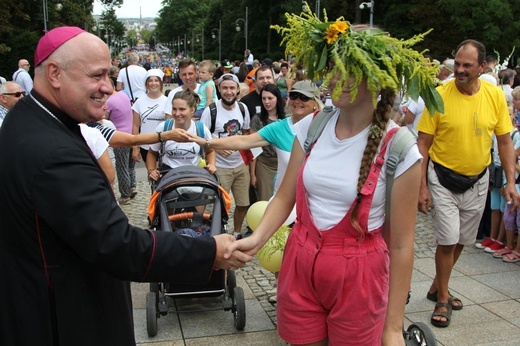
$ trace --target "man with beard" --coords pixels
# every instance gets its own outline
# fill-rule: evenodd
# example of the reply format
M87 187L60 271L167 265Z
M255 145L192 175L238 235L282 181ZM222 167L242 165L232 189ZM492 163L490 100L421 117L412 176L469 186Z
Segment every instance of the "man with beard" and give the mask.
M211 114L210 107L206 107L201 116L201 120L212 132L212 138L223 138L235 135L249 134L250 116L246 106L237 101L237 96L239 92L239 80L235 75L228 73L220 77L218 85L222 98L215 103L216 109L216 117L213 122ZM249 203L249 192L250 178L248 169L245 164L240 152L235 150L216 150L217 156L216 164L220 181L223 188L227 191L232 191L235 202L234 221L234 235L239 236ZM210 147L212 141L206 141L206 147Z
M515 187L515 167L516 157L509 132L513 129L503 92L497 87L478 78L486 66L484 45L474 40L466 40L459 45L456 51L454 70L455 78L437 88L444 102L444 115L437 112L431 115L426 109L417 126L419 132L418 143L419 149L423 157L421 186L418 203L418 210L425 213L433 209L434 232L437 245L435 258L436 266L436 275L427 295L428 299L437 302L430 321L436 327L447 327L450 323L452 310L459 310L463 308L463 302L449 293L448 286L452 270L464 247L475 242L479 224L485 205L489 180L487 168L491 161L492 134L496 135L501 162L507 182L504 186L504 195L510 210L515 210L519 203L519 197Z

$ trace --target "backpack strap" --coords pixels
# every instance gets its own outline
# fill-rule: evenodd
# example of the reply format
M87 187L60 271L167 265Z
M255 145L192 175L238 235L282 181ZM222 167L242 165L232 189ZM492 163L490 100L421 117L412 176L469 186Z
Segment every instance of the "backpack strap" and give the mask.
M174 119L170 118L169 118L165 120L163 128L163 131L168 131L172 130L174 122ZM165 141L164 140L161 144L160 152L159 153L158 164L159 170L162 165L162 158L164 154Z
M13 79L13 81L15 81L16 83L17 79L17 78L22 71L18 71L15 75Z
M213 133L215 131L215 127L217 112L216 106L215 102L212 102L209 106L210 112L211 124L210 128L210 132Z
M217 109L216 104L213 102L208 106L210 110L211 125L210 128L210 133L213 133L215 130L215 126L217 113ZM245 117L245 107L243 103L238 101L237 102L240 110L243 117L244 119Z
M204 127L203 123L199 121L195 121L197 132L197 136L203 138L205 137L204 132ZM200 157L204 158L204 149L201 145L199 152Z
M320 136L324 128L334 113L335 108L331 106L326 106L321 112L313 114L315 115L309 127L307 134L307 138L304 143L304 150L306 154L308 154L317 140Z
M127 66L126 69L126 76L131 96L131 99L132 105L135 101L131 85L129 79L129 66Z
M417 134L406 127L400 127L395 134L392 141L389 144L389 155L386 162L386 191L385 214L385 224L387 228L389 226L391 194L395 172L398 164L404 160L409 151L417 142Z

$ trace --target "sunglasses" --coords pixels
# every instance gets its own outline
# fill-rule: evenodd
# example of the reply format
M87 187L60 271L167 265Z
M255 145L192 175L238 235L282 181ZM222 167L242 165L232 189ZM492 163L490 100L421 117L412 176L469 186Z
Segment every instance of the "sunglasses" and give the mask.
M17 98L22 97L20 96L25 96L26 93L23 91L21 92L7 93L3 93L3 95L11 95L16 97Z
M290 93L289 94L289 99L293 101L297 100L298 98L303 102L308 102L311 98L308 97L300 93L292 92Z

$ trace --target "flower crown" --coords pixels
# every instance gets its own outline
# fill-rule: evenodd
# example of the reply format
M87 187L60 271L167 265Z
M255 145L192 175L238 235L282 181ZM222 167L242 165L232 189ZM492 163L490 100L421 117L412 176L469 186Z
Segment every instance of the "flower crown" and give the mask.
M435 78L439 70L438 64L430 61L423 56L423 52L418 52L411 47L422 40L431 30L407 40L397 39L377 28L368 28L362 31L353 30L351 24L342 17L333 22L329 22L324 9L324 23L306 6L307 10L299 15L286 13L287 27L276 25L271 27L283 35L282 44L286 42L286 53L294 55L299 61L303 61L308 70L309 79L325 77L324 83L328 84L333 77L340 73L340 78L332 93L332 98L337 99L351 76L355 79L354 85L349 85L352 101L356 98L358 86L366 76L368 89L372 94L374 105L381 88L391 88L398 93L404 88L409 97L416 101L420 95L425 102L427 108L432 115L437 111L443 114L444 108L442 99L435 88Z

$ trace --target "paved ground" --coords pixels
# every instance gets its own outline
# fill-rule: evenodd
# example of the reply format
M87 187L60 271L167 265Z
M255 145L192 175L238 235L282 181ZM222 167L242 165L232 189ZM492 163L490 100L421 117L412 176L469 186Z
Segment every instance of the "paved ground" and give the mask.
M412 322L423 322L430 326L435 334L438 345L450 346L489 345L511 346L520 344L520 264L507 264L473 247L467 247L455 267L450 284L451 293L462 299L464 303L464 310L453 312L451 326L444 329L434 328L429 322L434 303L427 300L425 296L434 274L434 245L431 218L418 214L415 245L415 260L412 284L412 298L406 309L405 323L406 327ZM274 276L259 266L256 260L243 269L237 270L237 285L243 288L245 292L247 321L245 331L237 332L233 326L233 317L231 313L223 311L218 301L179 300L170 302L170 314L159 319L159 330L157 336L149 338L146 331L146 321L145 296L148 291L148 284L132 283L136 340L140 346L205 345L286 345L276 334L276 304L270 302L275 294ZM144 180L139 182L139 193L130 205L122 206L134 226L147 227L146 212L150 189L144 179L143 169L140 167L138 177ZM215 311L175 313L175 309L196 309L216 307Z

